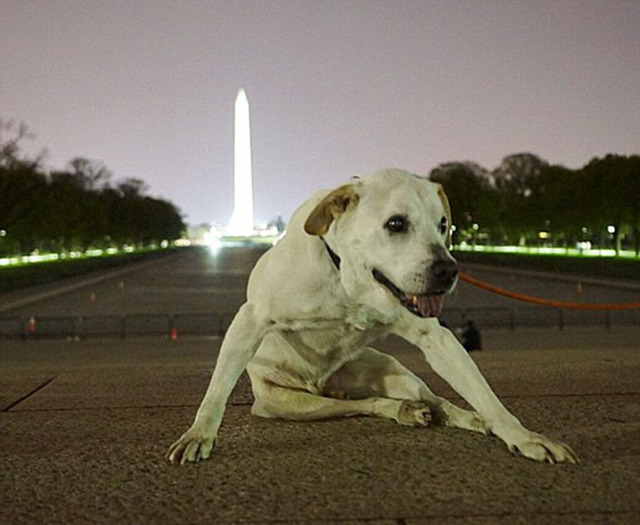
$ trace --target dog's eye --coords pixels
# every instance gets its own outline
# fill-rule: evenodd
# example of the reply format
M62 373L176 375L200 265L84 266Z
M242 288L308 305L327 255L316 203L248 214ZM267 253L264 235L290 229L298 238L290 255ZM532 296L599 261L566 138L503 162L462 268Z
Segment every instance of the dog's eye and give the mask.
M439 228L441 235L445 235L447 233L447 229L448 225L447 226L447 221L446 217L443 216L441 219Z
M393 233L402 233L407 231L408 225L407 219L401 215L395 215L388 219L385 225L386 229Z

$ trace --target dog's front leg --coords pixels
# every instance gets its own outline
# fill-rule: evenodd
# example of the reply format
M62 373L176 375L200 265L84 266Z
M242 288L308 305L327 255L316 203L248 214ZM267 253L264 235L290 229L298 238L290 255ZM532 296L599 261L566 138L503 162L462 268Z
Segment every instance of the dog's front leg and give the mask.
M475 363L449 330L440 326L437 320L420 320L406 319L399 328L398 334L406 338L420 348L432 369L445 380L479 413L486 423L489 430L504 441L512 452L520 454L531 459L553 463L566 461L574 463L578 461L577 456L568 446L526 429L503 405L482 375Z
M209 457L214 446L218 430L220 426L228 398L238 379L257 350L269 323L256 315L254 306L246 302L236 315L225 337L207 390L191 426L169 449L166 456L172 462L183 464L187 462L196 462Z

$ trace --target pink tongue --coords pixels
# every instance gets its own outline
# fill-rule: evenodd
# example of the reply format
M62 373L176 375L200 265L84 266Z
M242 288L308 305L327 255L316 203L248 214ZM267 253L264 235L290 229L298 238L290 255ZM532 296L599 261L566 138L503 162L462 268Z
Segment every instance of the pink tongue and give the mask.
M417 306L420 312L423 317L435 317L439 316L442 310L444 301L444 295L439 294L437 295L421 295L417 296Z

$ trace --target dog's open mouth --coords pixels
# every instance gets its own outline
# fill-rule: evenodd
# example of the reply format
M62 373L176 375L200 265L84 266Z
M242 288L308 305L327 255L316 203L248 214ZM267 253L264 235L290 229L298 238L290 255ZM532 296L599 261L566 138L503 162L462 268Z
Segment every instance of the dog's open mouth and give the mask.
M425 318L434 317L438 317L441 313L444 302L444 293L417 295L402 291L396 286L383 274L375 268L372 273L374 278L388 289L399 300L402 305L415 315Z

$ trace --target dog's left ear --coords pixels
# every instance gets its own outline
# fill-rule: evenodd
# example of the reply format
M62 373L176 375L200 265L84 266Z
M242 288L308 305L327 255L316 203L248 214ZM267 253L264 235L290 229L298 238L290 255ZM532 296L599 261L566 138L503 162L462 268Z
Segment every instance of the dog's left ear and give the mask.
M359 197L352 184L348 184L340 187L332 191L317 205L307 218L304 227L305 232L312 235L322 236L326 234L332 222L340 217L349 207L353 207L358 203Z
M447 222L447 232L445 242L447 248L449 248L451 244L451 238L452 218L450 204L443 187L441 184L437 184L437 192L440 199L442 203L444 209Z

